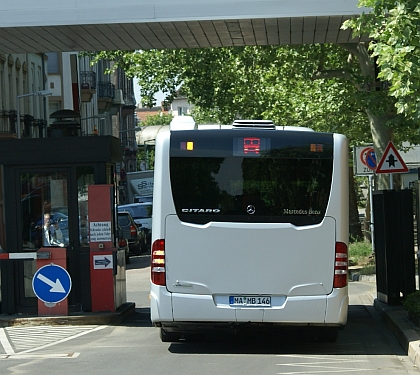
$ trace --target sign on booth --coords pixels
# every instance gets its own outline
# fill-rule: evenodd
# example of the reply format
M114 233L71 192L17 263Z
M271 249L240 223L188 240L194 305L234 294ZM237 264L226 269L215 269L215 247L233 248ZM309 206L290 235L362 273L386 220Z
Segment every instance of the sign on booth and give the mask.
M106 222L90 222L90 242L108 242L112 241L111 224L110 220Z

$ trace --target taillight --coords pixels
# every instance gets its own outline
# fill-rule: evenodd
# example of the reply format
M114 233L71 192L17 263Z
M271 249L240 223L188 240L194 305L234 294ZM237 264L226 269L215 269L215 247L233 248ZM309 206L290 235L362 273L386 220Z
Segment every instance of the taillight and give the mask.
M130 226L130 231L131 237L137 237L137 228L133 225Z
M151 279L152 283L157 285L164 286L166 285L165 261L165 240L160 239L153 242L151 256Z
M123 248L127 246L127 241L124 239L120 239L118 244L120 248Z
M337 242L335 249L335 258L334 275L334 279L333 288L340 288L345 287L348 283L348 249L346 244L341 242Z

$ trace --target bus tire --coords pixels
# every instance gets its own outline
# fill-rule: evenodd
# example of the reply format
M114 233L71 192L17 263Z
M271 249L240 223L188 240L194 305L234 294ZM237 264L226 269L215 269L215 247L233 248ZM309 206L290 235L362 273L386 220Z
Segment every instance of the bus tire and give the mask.
M336 327L329 327L322 329L320 336L320 340L324 342L336 342L336 341L338 337L338 328Z

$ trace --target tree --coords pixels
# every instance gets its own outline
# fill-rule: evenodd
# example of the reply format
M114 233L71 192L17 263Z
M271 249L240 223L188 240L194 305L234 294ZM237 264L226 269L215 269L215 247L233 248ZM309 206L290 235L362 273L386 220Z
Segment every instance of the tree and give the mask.
M344 27L353 29L356 35L368 35L373 39L369 47L373 57L377 59L377 63L380 69L378 77L389 84L389 94L396 99L395 104L396 112L416 121L420 120L420 35L418 31L420 27L420 6L418 0L359 0L359 6L371 8L371 12L362 14L360 18L350 20L345 23Z
M351 140L368 141L369 126L365 116L370 117L371 123L380 120L393 130L392 136L397 140L406 140L408 120L395 115L392 111L394 101L386 93L375 90L375 65L364 44L349 44L340 46L332 45L272 46L252 47L243 47L127 52L120 51L99 53L96 59L105 58L112 59L129 74L139 79L142 97L154 105L153 96L159 90L168 93L167 101L171 101L181 84L185 94L204 116L223 123L228 123L237 118L271 118L277 122L293 125L305 125L320 130L339 131L348 135ZM384 141L385 147L391 135ZM379 134L376 130L373 135Z
M155 115L149 115L141 122L141 126L145 127L148 126L165 125L169 125L172 119L173 119L173 115L160 112L161 113L159 113Z
M154 104L152 99L158 90L169 93L167 100L171 101L180 85L191 103L196 106L195 114L198 118L221 123L230 123L237 118L269 118L280 124L306 126L316 130L340 132L347 135L352 145L363 142L373 142L379 159L391 139L399 145L403 140L420 141L419 133L412 119L396 112L395 97L389 96L387 91L378 89L375 61L365 43L336 45L260 46L174 50L128 52L102 52L96 57L112 59L116 62L115 67L122 67L127 73L138 78L141 86L141 95ZM388 179L383 178L381 188L387 188Z

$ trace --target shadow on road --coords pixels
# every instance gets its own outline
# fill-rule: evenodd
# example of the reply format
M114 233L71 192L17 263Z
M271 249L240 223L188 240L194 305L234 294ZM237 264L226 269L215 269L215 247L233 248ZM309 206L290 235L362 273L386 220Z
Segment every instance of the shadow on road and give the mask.
M348 323L344 330L339 331L338 340L333 343L323 342L318 332L303 327L291 328L282 327L278 328L271 327L267 330L252 330L211 332L200 342L181 341L176 343L168 343L168 350L174 354L289 354L344 355L405 355L403 348L399 345L395 337L388 329L378 314L372 311L373 307L361 305L351 305L349 309ZM160 330L156 329L157 336Z
M126 265L126 270L140 269L145 268L150 266L150 254L145 254L143 255L135 256L131 256L130 259L130 264Z

